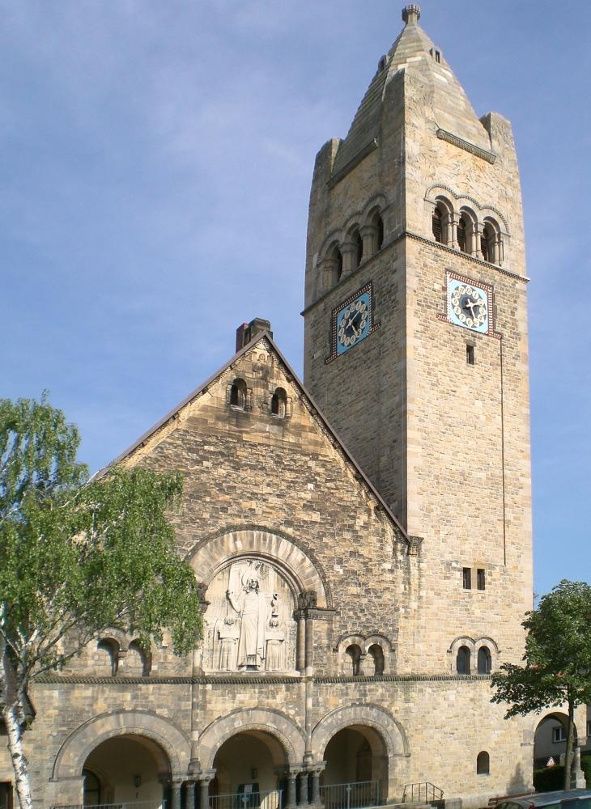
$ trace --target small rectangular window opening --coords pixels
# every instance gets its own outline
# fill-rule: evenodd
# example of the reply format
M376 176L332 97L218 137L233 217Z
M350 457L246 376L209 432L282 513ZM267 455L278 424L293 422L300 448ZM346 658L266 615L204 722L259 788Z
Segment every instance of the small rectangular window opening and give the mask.
M436 50L435 51L435 60L438 64L441 60L441 56L440 51Z
M475 365L475 345L466 344L466 356L467 364L471 365Z
M463 589L471 589L471 568L463 567Z
M477 589L483 591L486 587L486 580L485 569L477 569Z

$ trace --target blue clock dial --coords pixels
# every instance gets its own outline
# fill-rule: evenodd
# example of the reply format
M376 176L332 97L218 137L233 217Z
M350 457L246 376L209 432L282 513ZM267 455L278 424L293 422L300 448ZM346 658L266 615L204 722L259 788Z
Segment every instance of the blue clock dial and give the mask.
M336 346L337 354L343 354L370 334L371 328L371 304L369 292L363 292L339 310L336 316Z
M450 321L456 325L486 334L489 330L488 296L486 291L478 286L454 279L450 279L448 283L448 316Z

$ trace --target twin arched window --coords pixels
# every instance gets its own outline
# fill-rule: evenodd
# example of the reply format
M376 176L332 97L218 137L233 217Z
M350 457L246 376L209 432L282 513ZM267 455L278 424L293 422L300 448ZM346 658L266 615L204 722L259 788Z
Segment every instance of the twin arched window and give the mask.
M384 674L385 663L384 654L382 648L379 644L375 643L370 646L367 651L367 655L371 660L373 671L366 671L364 666L362 672L362 661L367 658L363 653L361 647L357 644L351 644L346 648L345 653L350 660L351 672L354 676L358 676L362 674L368 674L378 676Z
M232 408L243 410L251 410L251 405L252 395L244 379L240 378L236 378L228 388L227 401ZM277 387L271 397L270 408L271 415L281 418L285 418L288 414L288 398L285 389L281 387Z
M463 675L468 675L472 673L472 654L470 648L465 645L461 645L458 649L456 655L456 673ZM487 646L482 645L478 649L476 656L477 673L481 675L487 675L491 673L492 667L492 658L490 650Z

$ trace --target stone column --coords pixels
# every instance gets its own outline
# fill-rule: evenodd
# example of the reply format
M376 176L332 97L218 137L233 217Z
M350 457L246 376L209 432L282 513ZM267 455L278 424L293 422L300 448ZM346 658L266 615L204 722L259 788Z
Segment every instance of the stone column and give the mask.
M173 780L171 787L171 809L181 809L181 800L182 780Z
M337 259L332 256L330 256L323 259L318 265L318 271L320 274L320 287L319 291L321 294L331 289L337 281Z
M377 228L373 225L365 225L360 228L360 233L363 243L363 259L365 260L374 255L377 251Z
M354 242L349 241L342 244L341 249L343 260L343 275L346 275L356 268L356 262L355 260L357 248Z
M320 790L320 778L321 774L325 768L327 762L322 762L322 764L315 766L312 773L313 777L312 784L312 804L317 807L323 806L322 805Z
M308 777L308 770L305 770L299 773L300 785L300 794L298 806L307 806L309 802Z
M288 779L287 792L287 804L285 809L296 809L296 779L302 768L294 768L290 767L287 775Z
M313 621L310 617L306 616L305 623L305 672L307 676L313 674Z
M196 786L197 786L195 781L191 781L187 783L186 790L186 809L197 809L196 799L197 795L196 790Z
M306 664L305 660L306 656L305 635L305 630L306 626L303 614L296 615L297 627L297 638L296 642L297 646L296 653L296 669L302 674L304 674Z
M455 249L459 249L459 246L457 238L457 222L455 214L449 214L448 223L448 246L449 246Z
M365 676L367 672L366 673L367 654L361 652L358 663L358 676Z
M482 226L480 223L474 223L472 230L472 238L473 242L472 247L472 255L477 258L482 260L483 256L481 248Z
M199 785L199 809L209 809L209 785L215 774L215 770L206 770L198 774L197 777Z

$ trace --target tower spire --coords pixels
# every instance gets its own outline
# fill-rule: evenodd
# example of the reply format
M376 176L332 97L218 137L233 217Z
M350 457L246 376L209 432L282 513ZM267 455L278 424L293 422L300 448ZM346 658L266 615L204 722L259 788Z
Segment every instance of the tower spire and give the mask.
M408 4L402 11L402 19L406 25L416 25L420 19L421 13L421 7L417 4Z

